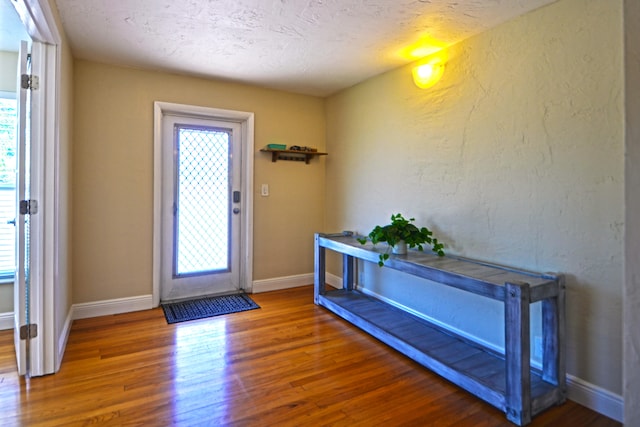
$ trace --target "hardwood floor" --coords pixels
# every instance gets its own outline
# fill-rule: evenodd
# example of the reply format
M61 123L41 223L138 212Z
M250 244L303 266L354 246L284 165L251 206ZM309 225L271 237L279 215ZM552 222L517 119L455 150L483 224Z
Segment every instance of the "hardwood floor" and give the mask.
M502 413L426 370L347 323L313 304L313 291L311 287L251 295L262 309L167 326L161 309L74 321L61 370L54 375L26 380L16 377L11 331L0 331L0 426L72 426L79 425L168 426L280 426L284 425L335 426L511 426ZM531 426L581 426L604 427L621 425L569 400L535 417Z

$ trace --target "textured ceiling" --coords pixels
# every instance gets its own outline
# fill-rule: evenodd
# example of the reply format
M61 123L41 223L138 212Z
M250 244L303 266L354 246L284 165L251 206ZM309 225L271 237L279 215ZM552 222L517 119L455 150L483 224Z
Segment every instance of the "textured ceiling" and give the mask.
M75 57L108 63L230 80L299 93L324 96L411 61L402 51L426 37L449 45L557 0L218 0L55 0Z

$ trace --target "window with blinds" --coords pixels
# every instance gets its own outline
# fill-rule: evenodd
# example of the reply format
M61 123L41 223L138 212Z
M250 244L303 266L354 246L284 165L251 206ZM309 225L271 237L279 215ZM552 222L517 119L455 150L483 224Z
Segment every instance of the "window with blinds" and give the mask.
M15 188L16 170L17 113L16 106L16 99L0 94L0 281L13 281L15 270L15 232L16 200Z

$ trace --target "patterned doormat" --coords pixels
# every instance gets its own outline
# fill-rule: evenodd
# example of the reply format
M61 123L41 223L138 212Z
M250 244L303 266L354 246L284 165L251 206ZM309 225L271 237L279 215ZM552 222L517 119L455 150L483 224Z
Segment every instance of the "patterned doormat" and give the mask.
M235 295L229 295L199 298L192 300L168 303L163 303L162 307L168 324L211 317L238 312L256 309L260 308L247 294L237 294Z

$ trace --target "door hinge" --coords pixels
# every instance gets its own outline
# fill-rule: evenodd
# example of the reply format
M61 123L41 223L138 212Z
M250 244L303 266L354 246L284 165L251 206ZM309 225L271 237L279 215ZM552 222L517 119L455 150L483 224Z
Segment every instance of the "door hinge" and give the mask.
M38 213L38 204L36 200L21 200L20 202L19 211L21 215L25 215L28 214L32 215Z
M20 340L24 340L37 337L37 324L30 324L28 325L24 325L20 327Z
M35 90L39 89L39 77L34 75L26 74L22 74L21 77L21 88L24 89L28 89Z

